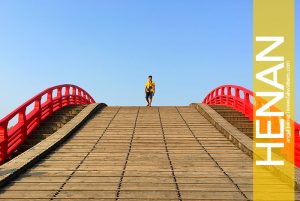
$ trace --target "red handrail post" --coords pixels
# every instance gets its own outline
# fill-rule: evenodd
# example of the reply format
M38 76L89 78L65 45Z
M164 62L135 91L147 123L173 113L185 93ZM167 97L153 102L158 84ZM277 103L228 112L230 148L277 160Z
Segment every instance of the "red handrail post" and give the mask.
M48 92L47 95L47 104L49 109L48 110L48 114L46 115L49 115L53 113L53 109L52 94L53 90L52 90Z
M225 103L224 100L225 91L225 87L221 87L221 100L220 104L224 104ZM226 100L225 99L225 101L226 101Z
M75 103L74 99L75 101L75 90L73 86L70 88L72 88L70 100L70 104L74 104Z
M244 114L249 115L250 113L248 110L247 106L249 106L251 104L250 101L249 93L246 93L244 90L243 94L244 92L244 104L243 111L244 109ZM252 114L252 111L251 112Z
M230 106L231 104L230 103L230 99L232 95L231 92L231 87L227 87L227 105Z
M18 124L20 125L21 133L22 140L26 139L27 133L27 127L26 116L25 112L26 114L26 108L25 108L19 112L18 117Z
M78 104L82 104L82 92L79 88L78 91Z
M86 92L83 91L83 93L82 104L86 104L87 96Z
M57 92L57 96L59 104L58 105L57 109L61 108L63 103L61 102L63 102L62 95L62 87L58 87Z
M77 89L77 100L76 104L81 104L81 97L82 93L81 89Z
M219 95L219 88L217 88L215 93L216 103L219 104L220 104Z
M8 140L7 129L8 122L4 122L0 124L0 146L1 150L0 155L1 155L0 160L1 160L0 162L5 160L7 157Z
M70 87L68 86L66 86L65 89L66 103L68 106L70 103L70 91L69 93Z
M77 100L76 93L76 89L74 86L72 89L73 100L73 104L76 104L76 98Z
M213 90L213 92L211 98L211 102L215 104L215 96L216 90Z
M238 102L240 98L239 89L237 88L235 88L235 92L234 103L234 107L237 108L239 107Z
M38 125L41 121L41 98L40 98L36 100L35 100L34 104L34 108L36 115L37 113L37 119L36 117L37 121L37 123Z

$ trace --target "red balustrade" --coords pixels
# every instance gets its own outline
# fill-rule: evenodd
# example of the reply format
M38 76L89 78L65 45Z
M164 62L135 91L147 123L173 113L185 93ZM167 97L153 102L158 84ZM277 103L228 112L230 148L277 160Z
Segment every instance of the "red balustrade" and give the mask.
M299 124L295 122L295 165L300 168L300 124Z
M224 105L232 108L243 113L243 114L251 120L253 120L253 92L243 87L235 85L222 85L212 90L204 99L202 103L210 105ZM295 123L295 165L300 168L300 136L299 129L300 131L300 126L297 122L293 122ZM261 102L257 103L261 105Z
M252 99L253 101L253 92L243 87L234 85L223 85L214 89L207 95L203 101L204 104L213 105L225 105L241 112L251 120L253 119L253 105L251 101Z
M45 90L35 96L20 106L12 112L0 120L0 164L4 163L16 150L22 143L26 138L40 123L54 112L58 110L63 107L70 105L87 104L95 103L94 99L83 89L74 85L66 84L52 87ZM15 123L9 127L8 127L10 123ZM13 122L15 118L17 122Z

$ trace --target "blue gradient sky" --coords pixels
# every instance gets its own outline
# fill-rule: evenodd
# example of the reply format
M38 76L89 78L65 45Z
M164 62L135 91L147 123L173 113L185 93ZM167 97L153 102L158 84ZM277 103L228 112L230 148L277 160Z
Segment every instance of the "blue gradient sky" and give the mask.
M80 86L88 91L99 102L104 102L110 105L145 105L144 96L144 84L147 78L148 74L152 74L157 85L157 92L155 96L154 105L187 105L192 102L200 102L211 89L223 84L236 84L252 89L252 0L190 0L186 1L132 0L125 1L121 0L69 1L65 0L37 1L28 1L0 0L0 88L1 92L0 101L0 118L29 98L47 87L64 83L72 83ZM297 103L297 120L300 120L299 104ZM299 21L297 21L296 34L299 35ZM300 58L299 49L297 45L296 57ZM298 65L295 77L300 77ZM296 91L299 92L299 80L296 84ZM299 11L299 1L295 10ZM300 98L298 93L296 99Z

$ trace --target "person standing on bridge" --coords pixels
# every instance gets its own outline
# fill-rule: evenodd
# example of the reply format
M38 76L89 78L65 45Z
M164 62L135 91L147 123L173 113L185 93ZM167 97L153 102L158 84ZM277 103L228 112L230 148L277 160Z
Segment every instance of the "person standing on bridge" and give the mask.
M154 97L155 89L155 82L152 81L152 77L150 74L148 77L148 81L146 83L145 90L146 98L147 104L148 102L147 106L151 107L152 101L153 95Z

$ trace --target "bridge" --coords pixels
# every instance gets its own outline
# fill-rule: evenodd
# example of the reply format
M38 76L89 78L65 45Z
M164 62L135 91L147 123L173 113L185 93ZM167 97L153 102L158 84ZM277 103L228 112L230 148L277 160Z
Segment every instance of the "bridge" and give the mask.
M32 98L3 118L0 122L0 184L0 200L97 200L253 200L252 188L253 124L253 92L242 87L233 85L223 85L211 91L204 99L202 103L185 106L159 106L155 107L123 106L108 106L103 103L98 103L83 89L74 85L58 85L45 90ZM284 177L284 173L271 169L267 169L262 173L267 177L275 177L276 182L283 183L277 188L291 190L291 181L295 182L295 198L300 201L300 149L299 124L295 123L295 178ZM266 198L266 200L276 200L276 195Z

